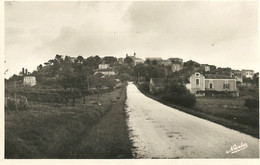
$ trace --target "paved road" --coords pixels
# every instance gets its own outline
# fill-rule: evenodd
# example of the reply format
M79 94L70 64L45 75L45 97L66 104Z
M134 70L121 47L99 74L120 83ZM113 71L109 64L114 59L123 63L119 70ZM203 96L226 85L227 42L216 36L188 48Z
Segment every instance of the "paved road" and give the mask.
M128 124L131 130L130 135L134 142L135 149L134 150L134 154L136 158L259 158L259 140L247 135L208 121L182 112L173 108L164 105L147 97L138 91L135 85L129 83L127 90L127 111L129 115L129 119ZM232 154L225 151L230 151L232 145L234 145L243 147L238 151Z

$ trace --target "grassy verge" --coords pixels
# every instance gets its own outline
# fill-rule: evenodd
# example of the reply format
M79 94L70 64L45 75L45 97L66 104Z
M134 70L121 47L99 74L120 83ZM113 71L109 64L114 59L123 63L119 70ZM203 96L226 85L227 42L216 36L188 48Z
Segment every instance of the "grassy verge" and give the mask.
M245 133L254 137L259 138L259 109L254 109L250 110L244 106L244 100L240 98L232 98L228 99L224 98L210 98L202 97L197 99L196 105L192 108L188 108L176 105L166 101L162 99L158 96L155 96L141 90L140 91L148 97L149 97L166 105L201 118L208 120L232 129Z
M105 94L100 98L96 96L87 96L87 104L82 104L79 99L75 107L66 107L62 104L35 102L29 102L30 111L8 112L5 113L5 158L89 158L131 158L132 155L131 150L132 145L128 135L128 130L126 122L126 115L124 109L126 97L125 88L122 88Z

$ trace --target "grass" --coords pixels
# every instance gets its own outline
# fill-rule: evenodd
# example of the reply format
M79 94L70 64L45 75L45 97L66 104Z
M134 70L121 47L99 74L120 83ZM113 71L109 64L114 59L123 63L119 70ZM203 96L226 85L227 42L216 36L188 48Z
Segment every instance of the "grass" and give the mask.
M33 102L29 102L30 109L26 111L12 112L5 112L5 158L65 158L131 158L132 156L131 150L132 144L129 138L127 125L126 122L126 114L124 109L126 97L125 87L112 92L106 93L100 98L96 96L86 96L87 103L83 105L79 99L75 107L65 107L64 104ZM95 104L99 101L102 105Z
M237 98L219 98L201 97L197 97L195 106L192 108L188 108L176 105L170 102L164 100L158 96L153 95L143 91L140 91L147 96L164 104L182 111L204 119L211 121L224 126L241 132L250 135L254 137L259 138L259 108L254 109L250 109L244 106L245 97Z

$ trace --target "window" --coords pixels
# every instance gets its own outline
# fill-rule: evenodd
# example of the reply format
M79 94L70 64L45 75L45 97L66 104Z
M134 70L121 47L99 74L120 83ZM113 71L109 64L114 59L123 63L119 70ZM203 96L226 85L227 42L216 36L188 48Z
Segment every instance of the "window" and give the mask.
M196 85L199 85L199 79L196 79Z
M210 90L211 89L213 88L213 84L211 82L209 85Z
M199 77L199 73L196 73L195 76L198 77Z
M223 85L223 89L229 89L230 88L230 84L228 83L224 83Z

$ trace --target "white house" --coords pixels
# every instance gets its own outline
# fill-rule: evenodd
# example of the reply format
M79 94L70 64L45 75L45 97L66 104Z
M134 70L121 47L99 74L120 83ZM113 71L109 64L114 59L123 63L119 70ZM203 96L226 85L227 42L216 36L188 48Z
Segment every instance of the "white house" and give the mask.
M34 76L25 76L23 80L23 84L25 85L32 86L36 85L36 77Z
M108 69L109 68L109 64L99 64L99 67L97 68L102 69Z
M242 70L242 76L247 78L251 78L252 80L254 73L254 71L252 70Z

